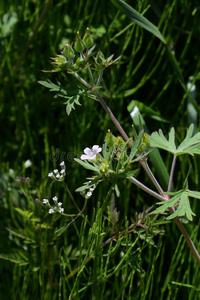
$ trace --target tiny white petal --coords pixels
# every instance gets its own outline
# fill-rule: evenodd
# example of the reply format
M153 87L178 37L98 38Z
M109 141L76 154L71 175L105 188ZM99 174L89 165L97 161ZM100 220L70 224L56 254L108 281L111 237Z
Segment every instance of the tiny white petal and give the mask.
M52 199L54 200L52 201L57 201L58 199L57 195L56 197L55 195Z
M55 212L54 209L49 209L49 214L53 214Z
M43 204L49 204L49 200L47 199L43 199Z
M65 169L63 169L59 172L62 174L66 173L65 172Z
M58 169L54 169L53 173L54 172L56 175L58 173Z
M59 208L59 213L63 213L64 212L64 208Z
M52 178L53 177L53 173L51 171L49 174L48 172L48 177Z
M60 164L61 167L64 167L65 166L65 162L63 160Z
M60 208L62 206L62 202L58 202L57 206L58 205Z
M92 192L87 192L86 196L87 194L87 197L91 197L92 196Z
M30 167L32 164L31 160L29 159L25 161L24 166L26 168Z
M56 177L58 180L60 178L60 174L57 174Z
M84 160L88 159L88 155L81 155L81 160Z

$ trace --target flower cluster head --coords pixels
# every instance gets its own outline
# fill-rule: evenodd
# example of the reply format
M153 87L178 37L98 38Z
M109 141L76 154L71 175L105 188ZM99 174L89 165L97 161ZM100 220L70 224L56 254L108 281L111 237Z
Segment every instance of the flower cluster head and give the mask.
M95 189L95 187L90 187L87 193L86 192L86 197L89 198L91 197L93 192Z
M57 212L60 213L64 213L64 208L62 206L62 202L58 202L58 197L56 196L55 195L52 199L54 203L54 206L51 205L48 199L43 199L43 204L45 204L49 209L49 214L52 214Z
M66 173L66 167L64 162L63 160L60 164L61 170L59 171L58 169L54 169L52 172L48 173L48 177L50 177L52 179L59 181L64 181L64 180Z
M23 185L28 185L29 187L30 182L30 178L28 177L20 177L16 179L16 182Z
M100 153L102 150L102 148L97 145L95 145L91 148L93 149L88 148L88 147L84 149L84 153L86 154L81 155L81 160L83 160L96 161L98 153Z

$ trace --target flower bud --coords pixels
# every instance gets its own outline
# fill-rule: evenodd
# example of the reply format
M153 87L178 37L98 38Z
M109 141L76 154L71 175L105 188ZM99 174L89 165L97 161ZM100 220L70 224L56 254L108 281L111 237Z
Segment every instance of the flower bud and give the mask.
M140 148L138 152L139 153L143 153L149 145L150 144L149 135L146 133L144 133L142 137L141 143L140 144Z
M69 61L73 59L75 55L74 56L74 52L72 46L70 44L66 44L64 48L62 54L68 59L66 60L70 60Z
M85 32L85 34L83 38L83 42L85 43L86 48L89 48L93 46L94 44L94 42L90 34L90 31L88 27Z
M86 48L85 44L81 38L81 37L78 31L77 32L75 43L75 46L74 47L77 52L84 52L82 51Z
M108 147L113 147L114 146L116 141L116 138L110 131L109 129L108 131L105 138L105 142L107 143Z
M124 148L125 143L122 137L117 137L115 143L115 147L121 149L123 146Z
M107 174L109 171L109 164L107 163L102 163L100 169L99 167L99 172L105 174Z

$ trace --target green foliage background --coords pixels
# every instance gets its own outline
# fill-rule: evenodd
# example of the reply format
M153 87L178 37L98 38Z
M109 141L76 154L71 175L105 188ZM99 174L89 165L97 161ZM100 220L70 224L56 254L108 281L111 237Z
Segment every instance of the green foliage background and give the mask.
M199 112L191 113L187 96L181 86L170 64L164 47L158 39L136 25L117 9L111 1L90 0L86 1L50 1L45 14L40 18L45 5L43 1L23 0L19 1L0 1L0 88L0 122L1 134L0 157L0 253L14 255L16 265L5 260L0 260L0 299L68 299L70 294L73 299L179 299L199 299L200 288L198 267L182 239L178 230L173 223L163 226L166 235L155 237L156 247L150 245L144 248L136 233L125 236L122 244L115 243L104 251L100 247L103 235L111 230L99 208L106 196L107 186L100 186L89 201L83 218L66 227L71 220L48 215L41 204L42 198L50 197L56 193L63 202L67 213L73 213L74 209L63 188L58 184L51 186L47 176L48 172L57 167L59 162L64 159L67 167L67 183L79 206L83 207L83 198L74 192L90 174L73 161L73 157L78 157L85 147L103 143L108 127L116 135L118 134L111 121L96 101L81 99L82 108L78 106L68 118L61 99L54 99L52 95L36 81L49 79L55 82L57 74L46 74L41 71L51 69L50 59L61 51L65 43L73 41L77 29L83 34L86 27L90 28L98 48L107 56L114 53L116 57L123 54L120 64L105 71L102 95L127 132L132 135L132 121L126 106L133 100L140 101L141 112L150 132L161 128L166 135L173 125L176 129L178 143L184 138L186 129L192 121L199 130ZM189 82L189 77L193 76L196 87L195 97L198 105L199 93L199 49L200 27L199 20L200 12L199 1L167 1L145 1L127 1L131 5L159 28L179 63L185 82ZM135 213L156 203L153 199L125 181L121 185L121 193L120 198L115 199L117 208L120 212L119 230L127 228L135 217ZM193 170L190 180L190 188L199 190L199 159L183 157L178 165L174 184L175 188L181 188L188 171L188 163L192 164ZM193 200L192 207L197 216L187 228L199 250L199 207L198 200ZM23 194L16 181L19 176L30 177L30 189ZM138 178L149 186L152 185L141 170ZM33 40L26 46L40 19L41 23ZM34 212L34 216L20 214L15 208ZM69 276L77 267L84 267L84 271L73 276ZM168 170L171 163L170 156L163 154ZM25 161L30 159L33 164L26 169ZM90 261L86 261L92 252L93 256ZM156 120L152 110L159 116ZM46 228L42 228L42 224L46 224ZM103 231L98 233L99 227ZM57 76L62 80L62 75Z

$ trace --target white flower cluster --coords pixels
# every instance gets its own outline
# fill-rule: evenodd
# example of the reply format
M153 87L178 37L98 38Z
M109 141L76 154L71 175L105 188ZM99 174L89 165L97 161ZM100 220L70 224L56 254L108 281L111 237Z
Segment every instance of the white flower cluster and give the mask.
M63 181L65 177L66 173L66 167L64 162L63 160L60 164L61 168L60 172L58 169L54 169L53 172L48 173L48 177L50 177L52 179L59 181Z
M55 196L51 199L53 200L55 205L53 206L51 206L49 200L47 199L43 199L43 204L47 205L49 208L49 214L52 214L57 212L60 213L64 213L64 208L62 208L62 202L58 202L58 198L59 197Z
M91 187L87 190L89 191L86 193L87 198L90 198L91 197L93 192L95 189L95 187Z

